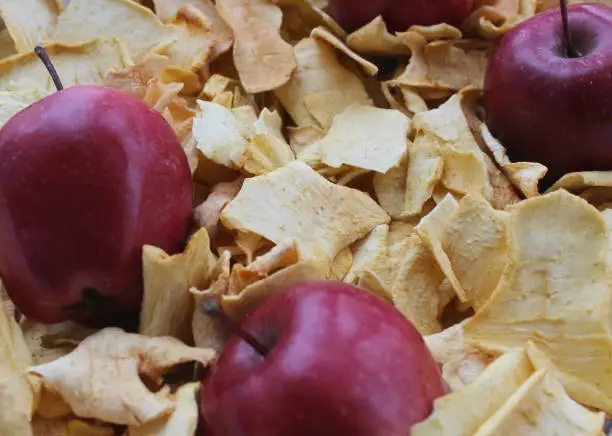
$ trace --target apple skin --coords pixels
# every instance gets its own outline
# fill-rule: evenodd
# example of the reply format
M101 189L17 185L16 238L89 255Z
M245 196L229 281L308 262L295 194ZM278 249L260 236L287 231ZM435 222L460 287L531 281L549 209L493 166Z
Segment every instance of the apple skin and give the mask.
M8 121L0 131L0 275L10 298L24 315L45 323L54 323L70 319L94 326L118 320L126 313L137 312L142 300L142 245L151 244L173 253L181 250L189 229L193 191L190 171L185 153L168 123L155 111L136 98L117 90L94 86L77 86L55 93L21 111ZM72 310L67 308L83 300L83 289L95 289L103 298L97 303Z
M612 170L612 43L612 8L597 4L575 4L568 8L569 25L574 43L585 55L580 58L568 58L562 54L565 46L562 30L562 22L559 10L553 9L530 18L505 35L493 53L486 72L483 99L486 115L486 122L491 131L505 146L512 161L524 161L539 162L548 167L549 171L542 185L547 186L566 173L575 171L598 170Z
M393 306L374 295L340 282L310 282L295 286L271 297L249 315L241 326L272 350L265 359L248 344L236 336L231 337L203 382L200 399L202 434L218 436L342 436L406 436L412 425L425 419L431 413L433 400L445 392L439 371L420 334Z
M458 25L467 17L474 7L474 0L329 0L329 12L346 31L353 31L361 27L380 15L385 22L389 31L406 31L411 25L433 25L443 23Z

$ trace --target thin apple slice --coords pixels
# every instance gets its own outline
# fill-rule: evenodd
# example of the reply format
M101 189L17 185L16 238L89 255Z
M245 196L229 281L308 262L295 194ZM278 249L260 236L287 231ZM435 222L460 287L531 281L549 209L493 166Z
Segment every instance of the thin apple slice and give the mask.
M498 0L483 3L483 4L472 12L472 13L465 21L462 26L468 33L477 35L482 38L496 40L502 36L524 20L533 16L540 4L550 0L514 0L510 1ZM559 4L558 0L552 0L556 8Z
M387 28L382 17L378 16L369 23L359 29L348 35L347 40L347 45L352 49L359 53L370 55L400 55L409 53L409 49L407 45L402 42L401 38L388 32Z
M62 6L61 0L3 0L0 4L0 17L6 25L6 28L14 43L17 53L24 53L32 51L37 44L41 41L48 40L55 28Z
M359 55L352 50L340 39L324 27L316 27L311 31L310 36L316 38L320 38L328 43L361 66L365 73L371 76L375 76L378 74L379 70L377 66Z
M534 353L536 366L553 368L569 394L580 403L612 412L612 382L608 363L612 355L612 339L610 335L609 322L612 310L612 295L610 291L609 234L604 220L599 212L585 201L565 191L561 190L539 197L531 198L511 207L508 225L508 264L496 289L489 300L465 325L465 336L476 345L492 352L503 352L534 340Z
M40 389L41 394L47 392L63 399L78 417L98 419L110 423L126 425L142 425L175 410L175 401L167 388L154 393L143 384L140 376L147 376L157 381L165 371L178 364L196 360L206 367L214 358L216 353L211 349L191 348L172 338L150 338L145 336L127 333L115 328L108 328L87 338L70 354L48 363L27 368L27 375L34 388Z
M14 91L4 90L0 90L0 128L13 116L26 107L48 95L45 90L37 89L19 89Z

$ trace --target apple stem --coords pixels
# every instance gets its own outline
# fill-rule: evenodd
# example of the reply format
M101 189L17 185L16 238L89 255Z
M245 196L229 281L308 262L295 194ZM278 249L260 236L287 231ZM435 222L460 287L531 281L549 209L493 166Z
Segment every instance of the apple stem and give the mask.
M269 354L270 350L252 335L231 319L220 306L216 298L214 297L206 297L202 302L202 310L205 315L219 319L231 331L246 342L263 357L265 357Z
M56 70L47 53L45 49L41 46L37 45L34 50L36 54L40 59L44 65L52 79L57 91L60 91L64 89L63 85Z
M565 46L566 56L570 58L577 58L581 56L581 55L575 47L572 40L569 25L568 15L567 0L560 0L561 14L562 18L564 35L565 41Z

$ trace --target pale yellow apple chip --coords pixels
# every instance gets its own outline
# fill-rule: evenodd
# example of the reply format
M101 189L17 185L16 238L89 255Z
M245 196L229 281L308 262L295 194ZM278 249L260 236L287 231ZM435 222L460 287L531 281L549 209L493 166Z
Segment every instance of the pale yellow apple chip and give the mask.
M410 434L417 436L455 435L460 436L473 436L488 419L504 406L509 399L528 379L534 373L534 369L524 349L518 348L508 352L496 360L489 366L471 383L461 389L437 399L434 403L434 412L424 421L410 428ZM508 433L512 434L524 434L522 433Z
M340 61L334 47L319 38L305 38L294 46L294 54L297 61L297 68L288 83L273 91L298 127L318 125L324 129L328 129L332 123L334 116L344 111L344 109L353 104L371 104L371 100L367 93L364 85L358 76L343 66Z
M457 28L445 23L437 24L428 26L414 25L407 30L410 32L416 32L428 41L445 40L462 40L462 32Z
M162 23L151 10L130 0L71 0L67 7L58 19L56 27L49 40L68 43L84 41L96 38L118 38L124 43L130 56L136 60L152 52L161 50L174 41L173 28Z
M362 67L362 68L369 76L375 76L379 70L377 66L369 61L360 56L348 47L345 43L332 33L323 27L317 27L311 31L311 37L315 38L319 38L325 41L343 53Z
M234 36L233 58L243 86L250 93L256 93L273 90L287 83L296 67L296 62L291 45L284 41L280 34L280 30L282 19L282 12L280 8L264 0L217 0L217 7L220 14L232 29Z
M189 288L194 287L206 288L210 280L210 273L216 259L211 250L207 229L201 229L190 238L184 252L172 256L157 247L145 245L142 251L144 291L143 301L140 313L140 323L139 332L144 335L151 336L171 336L179 339L187 343L191 343L191 327L187 321L193 310L193 303Z
M236 320L241 320L251 311L272 295L281 292L294 285L309 281L326 279L329 267L313 259L308 259L282 269L281 269L267 277L251 284L242 290L240 294L234 295L227 294L221 297L221 305L226 313L232 318Z
M198 100L199 111L193 122L193 136L197 141L197 149L207 158L219 164L232 168L240 168L244 161L244 153L249 144L248 140L244 136L239 122L236 116L227 108L216 103Z
M205 227L211 236L215 234L221 213L223 209L238 193L242 187L243 177L231 182L223 182L214 186L210 194L205 201L194 209L194 217L196 224L200 227Z
M332 262L328 276L328 280L339 281L343 281L346 277L353 265L354 257L350 247L346 247L336 256Z
M153 53L152 54L134 64L122 69L114 68L105 75L103 85L109 87L115 88L131 94L141 99L144 99L151 80L162 77L164 71L169 65L171 60L166 56Z
M226 228L256 233L273 242L278 243L290 238L297 240L300 253L302 259L317 259L330 262L345 247L364 236L377 225L389 222L389 216L365 193L350 188L334 185L305 164L296 160L273 172L246 180L240 192L222 212L221 221Z
M442 240L442 247L449 259L452 270L460 283L468 301L470 301L474 309L478 309L484 305L495 289L501 277L507 262L507 241L506 222L509 215L505 212L495 210L483 197L477 194L469 194L459 202L459 207L447 223Z
M356 243L354 249L353 254L352 265L344 278L345 283L356 284L363 272L376 267L374 266L387 256L387 240L389 233L389 224L382 224L377 226L364 238Z
M127 333L115 328L108 328L87 338L70 354L48 363L28 368L26 373L32 381L42 381L43 391L49 391L58 395L69 404L75 414L80 417L97 419L111 423L127 425L141 425L173 411L175 406L168 390L164 389L156 393L151 392L141 380L141 376L146 376L156 381L167 370L178 364L195 361L207 366L214 358L216 353L211 349L190 348L174 338L150 338L145 336Z
M22 373L23 369L31 364L31 358L21 330L15 320L5 314L4 310L0 310L0 387L0 434L13 435L31 435L30 420L34 411L35 401L31 387Z
M592 205L562 189L543 196L531 198L509 208L508 235L508 264L496 289L489 300L464 326L466 337L479 347L496 352L502 352L512 347L524 346L530 339L556 370L569 395L581 403L612 412L612 376L609 370L609 362L612 357L612 340L609 327L611 312L612 295L610 291L609 234L603 217Z
M452 391L457 391L470 384L479 377L482 372L487 368L493 358L466 341L463 332L463 322L454 325L438 333L430 335L424 336L425 343L437 364L441 367L442 376Z
M61 0L2 0L0 3L0 17L4 22L9 33L13 40L17 52L22 53L32 51L39 41L43 40L47 40L54 30L61 7Z
M0 90L0 127L4 125L7 121L20 111L25 108L48 95L47 91L35 89L18 89L20 90L10 91Z
M255 131L249 145L245 151L245 159L243 165L243 169L251 174L259 175L271 172L295 160L295 155L291 148L285 139L282 132L282 120L277 111L273 112L264 107L259 117L253 124Z
M336 116L328 133L318 144L322 157L322 162L331 167L338 168L344 165L384 173L399 165L407 150L408 136L410 129L410 121L405 115L398 111L390 109L382 109L369 106L352 105Z
M80 85L89 85L102 84L105 74L114 68L125 68L132 64L130 58L121 42L115 39L107 40L96 39L84 43L72 45L53 43L44 46L50 57L65 87ZM6 58L0 61L0 88L20 88L21 82L27 90L37 86L48 92L55 91L55 87L47 71L34 52L30 52Z
M176 404L174 410L171 414L160 417L155 420L141 426L131 427L128 428L127 436L190 436L195 434L198 423L198 410L197 395L200 383L189 383L180 387L174 396Z
M484 39L497 39L505 33L513 28L522 21L532 16L536 13L536 8L539 2L548 0L493 0L491 1L481 2L480 7L476 8L463 24L463 27L466 32ZM558 7L558 0L556 4Z
M535 373L513 394L511 398L473 434L477 436L486 436L516 434L528 436L539 436L545 434L594 436L603 434L604 414L591 411L579 404L569 397L557 379L549 372L545 370L540 370Z
M369 23L359 29L348 35L346 42L349 47L357 52L369 55L402 55L409 54L409 49L407 45L403 43L402 39L395 35L389 33L382 17L378 16Z
M173 65L191 71L196 71L200 68L206 65L213 53L215 41L210 35L209 31L201 21L193 18L185 13L182 13L172 20L174 42L169 46L165 52L169 57Z
M563 189L580 196L588 192L593 192L592 189L598 189L611 195L612 195L612 172L602 171L593 171L591 172L580 172L567 174L560 178L547 192Z

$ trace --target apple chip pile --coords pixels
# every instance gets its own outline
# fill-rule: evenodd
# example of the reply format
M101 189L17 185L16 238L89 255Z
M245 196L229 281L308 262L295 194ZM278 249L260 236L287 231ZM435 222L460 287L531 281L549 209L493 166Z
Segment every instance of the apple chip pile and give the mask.
M216 320L202 315L200 302L213 294L230 317L239 322L269 296L301 281L325 279L352 283L389 301L423 334L451 392L436 401L432 415L412 428L412 435L601 435L606 414L612 412L612 172L568 173L545 193L537 186L548 170L537 162L510 162L504 147L483 124L480 103L484 73L492 47L503 34L528 17L556 5L555 0L477 0L475 10L459 29L445 24L390 33L380 17L349 35L325 13L325 0L269 0L0 0L0 126L20 110L54 92L53 83L32 50L39 43L46 48L65 86L93 84L117 88L136 96L161 113L172 127L188 155L196 190L193 214L194 230L183 252L173 255L153 246L142 247L144 297L138 333L112 328L93 330L75 324L43 325L21 316L3 292L0 325L0 435L60 436L153 435L190 436L196 434L199 371L212 363L230 334Z

